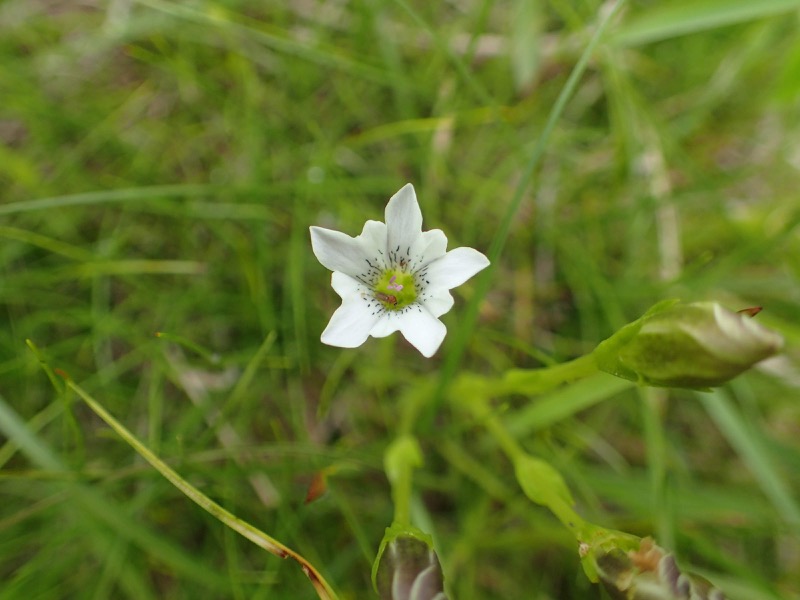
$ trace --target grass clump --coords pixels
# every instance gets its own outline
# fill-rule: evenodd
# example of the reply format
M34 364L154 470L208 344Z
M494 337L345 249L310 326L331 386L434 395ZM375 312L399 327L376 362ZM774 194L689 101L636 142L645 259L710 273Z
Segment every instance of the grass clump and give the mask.
M142 443L204 495L305 557L343 598L369 598L373 559L397 508L382 457L397 436L413 433L425 463L415 467L407 513L431 537L451 598L604 598L605 591L585 577L574 535L521 492L508 453L538 457L562 478L582 519L641 538L648 537L733 599L800 599L798 555L798 297L800 293L795 105L799 92L795 2L623 3L587 52L610 7L602 3L224 2L119 1L78 5L8 0L0 6L0 332L0 596L7 598L315 598L315 592L297 565L265 553L187 500L89 410L72 385L94 399ZM426 362L400 338L373 340L353 351L322 346L318 337L339 301L310 249L310 224L356 234L367 219L379 219L387 198L409 180L417 189L427 229L443 228L452 246L472 246L490 255L493 270L455 291L456 307L442 318L450 332L437 356ZM468 395L512 370L543 367L582 356L660 299L680 297L687 301L716 300L733 309L764 306L757 320L783 334L784 354L711 393L642 387L603 375L542 391L487 392L494 400L476 409ZM485 425L491 422L514 440L503 446ZM324 494L305 502L313 481Z

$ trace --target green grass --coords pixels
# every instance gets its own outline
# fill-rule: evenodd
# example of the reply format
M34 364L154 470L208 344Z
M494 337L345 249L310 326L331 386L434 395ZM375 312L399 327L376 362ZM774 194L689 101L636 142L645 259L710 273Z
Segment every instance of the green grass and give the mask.
M524 449L554 464L571 486L580 515L595 523L657 540L737 600L800 599L800 370L800 199L798 193L799 1L626 2L590 54L583 54L608 6L599 2L279 2L275 1L52 3L41 0L7 0L0 5L0 585L0 598L316 598L295 562L281 560L234 533L185 497L107 426L50 369L60 369L180 475L220 505L301 554L346 598L371 598L371 564L394 509L382 461L413 384L443 387L457 373L499 374L577 357L662 298L715 299L735 309L763 305L758 320L786 336L787 352L767 370L753 370L712 395L640 388L607 378L580 382L535 398L510 397L495 406ZM426 404L414 426L426 463L414 475L413 521L433 535L452 599L605 599L582 573L574 540L549 513L524 499L511 465L483 428L446 402ZM318 337L339 301L310 249L310 224L357 234L366 219L382 219L385 201L408 180L416 185L427 228L443 228L452 247L470 245L495 258L492 269L457 290L444 347L427 361L397 335L350 351L323 346ZM325 469L329 491L313 503L304 502L313 475ZM46 369L25 343L29 338L41 350Z

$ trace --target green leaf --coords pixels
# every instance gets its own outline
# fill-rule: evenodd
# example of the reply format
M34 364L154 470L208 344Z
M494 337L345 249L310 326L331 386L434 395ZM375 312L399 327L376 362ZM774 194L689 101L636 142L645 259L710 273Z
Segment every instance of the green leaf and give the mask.
M538 74L540 67L542 42L541 38L543 26L542 11L543 4L526 0L517 0L511 15L512 20L510 31L510 58L516 89L522 92L531 85Z
M800 0L707 0L695 1L655 3L652 8L633 17L617 30L616 34L612 36L612 41L623 46L637 46L701 31L776 15L800 8Z
M796 532L800 532L800 506L785 482L785 477L778 472L761 433L747 423L739 412L735 410L730 398L724 391L716 390L710 395L698 394L698 397L717 426L748 467L764 493L784 520L792 526Z

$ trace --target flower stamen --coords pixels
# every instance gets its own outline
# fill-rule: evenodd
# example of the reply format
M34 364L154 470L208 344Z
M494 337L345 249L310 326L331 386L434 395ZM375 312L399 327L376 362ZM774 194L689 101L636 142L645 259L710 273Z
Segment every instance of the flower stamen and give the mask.
M392 276L387 287L389 289L397 291L400 291L405 287L401 284L399 284L395 283L396 279L396 275L392 275Z

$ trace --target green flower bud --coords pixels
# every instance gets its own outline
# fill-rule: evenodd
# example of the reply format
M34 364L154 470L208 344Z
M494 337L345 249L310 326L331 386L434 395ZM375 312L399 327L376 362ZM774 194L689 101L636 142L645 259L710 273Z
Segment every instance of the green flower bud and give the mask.
M395 524L387 528L373 568L373 582L382 600L447 600L443 585L443 574L429 535L413 527Z
M758 324L745 314L732 312L712 302L685 303L678 301L665 301L654 306L638 320L624 327L597 347L593 353L598 368L613 375L648 385L703 389L721 385L764 359L776 354L782 347L784 341L780 335Z
M583 558L592 560L601 583L615 600L726 600L726 595L705 579L694 574L683 572L677 565L673 556L667 553L649 538L644 538L637 550L626 552L619 548L593 551L593 549L584 550L590 555Z

